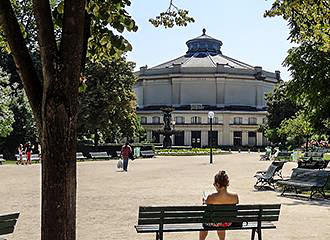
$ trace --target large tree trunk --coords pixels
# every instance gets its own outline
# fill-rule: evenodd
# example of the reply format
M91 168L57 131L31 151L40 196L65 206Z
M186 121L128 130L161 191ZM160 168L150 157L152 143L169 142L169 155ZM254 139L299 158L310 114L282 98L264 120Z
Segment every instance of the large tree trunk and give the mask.
M63 24L60 48L54 34L54 28L49 1L43 0L33 0L33 9L37 24L43 75L42 79L39 79L30 56L18 23L13 11L10 0L0 0L0 26L5 34L30 103L41 135L42 157L42 213L41 240L75 240L76 236L76 131L77 101L80 72L82 61L83 44L88 44L83 39L84 34L85 0L64 0L64 9Z
M42 144L42 235L41 240L72 240L76 239L75 235L76 223L76 122L75 113L70 111L70 106L66 106L67 103L62 102L58 102L59 98L58 93L54 92L52 96L48 98L44 106L45 112L43 117Z

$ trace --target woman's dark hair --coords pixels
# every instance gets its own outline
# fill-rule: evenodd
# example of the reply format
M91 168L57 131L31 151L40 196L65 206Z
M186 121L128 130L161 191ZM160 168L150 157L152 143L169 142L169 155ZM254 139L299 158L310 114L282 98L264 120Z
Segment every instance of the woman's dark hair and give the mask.
M221 187L225 187L229 186L229 178L225 171L220 171L215 175L214 180L214 184L221 188Z

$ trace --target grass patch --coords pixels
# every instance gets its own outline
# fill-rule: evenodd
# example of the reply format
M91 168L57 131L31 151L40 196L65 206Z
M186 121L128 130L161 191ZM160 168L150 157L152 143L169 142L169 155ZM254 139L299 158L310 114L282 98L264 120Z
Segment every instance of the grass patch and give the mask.
M158 155L175 156L185 156L204 155L209 155L210 153L210 148L194 148L192 149L162 149L156 150L156 154ZM223 152L219 149L213 149L212 152L214 155L225 154L229 154L229 152Z

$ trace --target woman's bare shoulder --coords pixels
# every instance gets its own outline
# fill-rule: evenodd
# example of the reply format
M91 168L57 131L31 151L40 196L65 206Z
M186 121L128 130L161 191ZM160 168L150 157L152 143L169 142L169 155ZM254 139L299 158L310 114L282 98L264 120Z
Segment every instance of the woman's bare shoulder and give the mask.
M228 193L228 196L232 199L237 203L239 203L239 198L237 193Z

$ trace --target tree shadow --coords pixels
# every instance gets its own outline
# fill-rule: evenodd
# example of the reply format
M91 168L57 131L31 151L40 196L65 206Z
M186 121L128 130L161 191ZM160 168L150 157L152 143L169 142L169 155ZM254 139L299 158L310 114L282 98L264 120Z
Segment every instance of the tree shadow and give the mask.
M278 197L283 197L288 198L294 200L293 202L289 203L282 203L282 205L292 206L293 205L311 205L318 206L329 207L330 205L330 200L328 195L326 199L322 198L324 197L315 196L314 195L312 199L309 198L309 196L303 195L290 194L286 194L283 196L279 195Z

